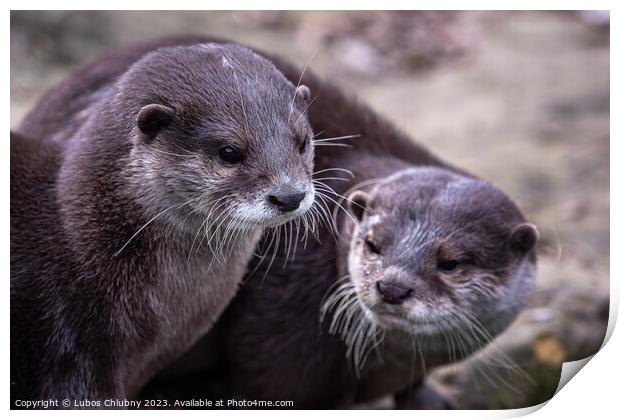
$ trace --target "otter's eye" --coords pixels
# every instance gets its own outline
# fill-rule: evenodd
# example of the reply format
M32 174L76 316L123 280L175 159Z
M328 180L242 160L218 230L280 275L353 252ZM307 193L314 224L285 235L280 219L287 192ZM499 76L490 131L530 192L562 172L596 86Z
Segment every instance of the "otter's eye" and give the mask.
M301 154L303 154L305 151L307 146L308 140L306 137L302 142L299 149Z
M376 255L380 255L380 251L378 247L368 238L365 238L364 242L367 250L371 253Z
M451 272L455 270L459 265L459 262L455 260L447 260L445 261L441 261L437 263L437 268L442 271L445 272Z
M238 163L243 159L243 155L236 149L230 146L225 146L219 150L219 155L221 159L225 162L230 164L234 164Z

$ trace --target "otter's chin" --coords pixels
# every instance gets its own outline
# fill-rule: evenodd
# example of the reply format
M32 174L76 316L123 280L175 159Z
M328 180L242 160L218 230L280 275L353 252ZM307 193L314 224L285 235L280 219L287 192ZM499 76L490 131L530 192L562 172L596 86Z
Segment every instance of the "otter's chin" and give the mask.
M430 321L412 320L404 316L392 314L383 314L373 313L374 320L385 329L391 329L400 330L411 334L420 335L436 335L441 334L442 330L437 323Z
M306 213L310 206L302 208L302 207L290 212L282 214L277 214L273 216L254 220L242 219L234 219L229 222L229 224L240 230L253 230L277 227L292 221Z
M299 203L299 207L294 210L284 212L270 207L265 207L264 204L248 203L238 206L235 212L231 215L230 219L227 223L229 227L238 230L246 231L259 230L281 226L302 216L311 208L314 202L314 189L311 189L305 198Z
M414 316L401 308L397 310L383 310L380 308L369 309L366 305L363 305L364 311L367 317L373 322L379 325L386 330L398 330L412 335L435 336L442 334L446 331L446 326L452 324L449 320L422 318Z

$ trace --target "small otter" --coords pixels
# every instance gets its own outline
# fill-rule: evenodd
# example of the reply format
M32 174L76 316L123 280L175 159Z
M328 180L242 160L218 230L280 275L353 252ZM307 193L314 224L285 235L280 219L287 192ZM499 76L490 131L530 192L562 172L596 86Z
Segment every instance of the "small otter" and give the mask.
M485 182L436 167L417 167L400 171L378 182L369 192L355 191L350 198L350 209L358 223L344 219L343 247L339 247L339 272L341 283L322 305L322 315L329 319L331 332L340 331L356 368L364 365L366 352L376 344L379 356L385 348L385 361L371 356L365 369L367 377L358 390L355 401L368 401L385 395L385 388L375 376L385 377L391 369L392 394L405 389L413 377L417 383L422 381L425 369L466 357L484 346L508 326L524 306L532 289L535 272L534 247L538 239L537 227L525 221L521 213L505 194ZM402 369L403 364L415 360L409 371ZM375 343L378 334L386 341L382 344Z
M182 352L209 329L235 293L263 228L280 225L304 214L314 202L312 130L304 113L311 95L307 87L291 84L268 60L239 45L209 43L157 49L128 64L123 71L94 90L81 92L88 100L78 118L64 119L49 118L50 103L71 105L67 85L83 86L84 78L72 77L48 94L27 119L30 129L24 132L37 141L11 136L11 399L34 400L50 399L95 400L133 396L151 375Z

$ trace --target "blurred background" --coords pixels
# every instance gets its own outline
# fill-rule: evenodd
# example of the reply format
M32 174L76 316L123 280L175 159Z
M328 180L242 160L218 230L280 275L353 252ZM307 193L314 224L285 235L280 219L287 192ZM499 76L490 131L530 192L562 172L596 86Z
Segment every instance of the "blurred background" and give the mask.
M309 68L355 94L441 157L497 185L514 198L541 231L537 287L528 306L512 327L484 352L464 362L435 371L430 379L465 408L509 408L530 406L551 398L557 386L562 362L584 358L599 350L606 330L609 301L609 76L609 14L605 12L315 12L92 12L11 12L11 123L14 128L43 93L82 63L115 46L166 35L189 33L213 35L233 40L282 56L301 66L316 52ZM388 397L370 407L389 407L392 403ZM497 356L503 351L515 364L509 366Z

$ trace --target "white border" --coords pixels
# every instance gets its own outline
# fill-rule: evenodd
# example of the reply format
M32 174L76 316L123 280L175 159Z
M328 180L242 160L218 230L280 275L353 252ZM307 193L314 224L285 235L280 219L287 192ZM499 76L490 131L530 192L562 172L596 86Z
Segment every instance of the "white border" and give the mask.
M617 337L610 336L617 319L618 308L617 225L611 218L611 294L610 327L606 338L607 344L578 375L578 379L569 382L548 404L526 409L497 411L419 412L414 413L393 411L389 413L370 411L348 412L345 414L374 419L378 416L429 418L454 418L475 419L516 417L534 412L531 418L571 418L576 417L609 418L616 414L617 387L620 346ZM383 9L474 9L481 10L550 9L560 10L575 9L597 9L612 10L612 22L615 18L617 7L610 1L537 1L531 0L494 2L490 1L423 1L411 2L384 0L380 2L340 2L319 0L311 1L282 1L256 2L236 0L227 0L224 10L247 9L294 9L298 10L319 9L329 10L362 9L372 10ZM9 7L17 10L54 8L61 9L79 9L85 6L96 10L114 9L137 10L189 10L210 9L217 10L221 3L190 1L141 1L131 3L112 0L96 4L73 1L56 1L52 4L42 1L7 1ZM236 419L243 417L255 419L288 418L292 415L296 417L312 419L340 414L335 412L273 412L257 411L215 412L174 412L180 416L194 418L215 417L223 419ZM6 174L1 183L5 204L2 208L5 222L2 226L5 240L2 245L5 279L5 288L9 283L9 227L6 221L9 216L9 178ZM8 410L9 390L9 347L6 339L2 349L5 379L2 384L4 409ZM21 412L11 411L10 415L17 418L82 416L82 413L41 411ZM124 412L114 411L113 415L143 418L168 418L171 413L154 411ZM10 15L7 9L3 21L5 28L4 57L10 57ZM4 114L6 126L10 128L10 96L9 83L4 84L5 95ZM9 298L7 293L6 306L3 316L4 337L8 337L9 325ZM611 115L615 115L617 86L612 77L611 86ZM615 188L618 172L617 166L611 165L610 179L612 192ZM618 74L617 54L611 49L612 74ZM10 166L7 140L2 159L7 172ZM611 162L618 163L617 146L611 141ZM617 31L612 24L611 33L611 47L618 45ZM611 214L618 209L616 190L611 196ZM5 59L4 73L5 81L9 79L10 60ZM108 417L111 413L92 411L87 415ZM612 117L611 126L612 139L616 133L615 122Z

